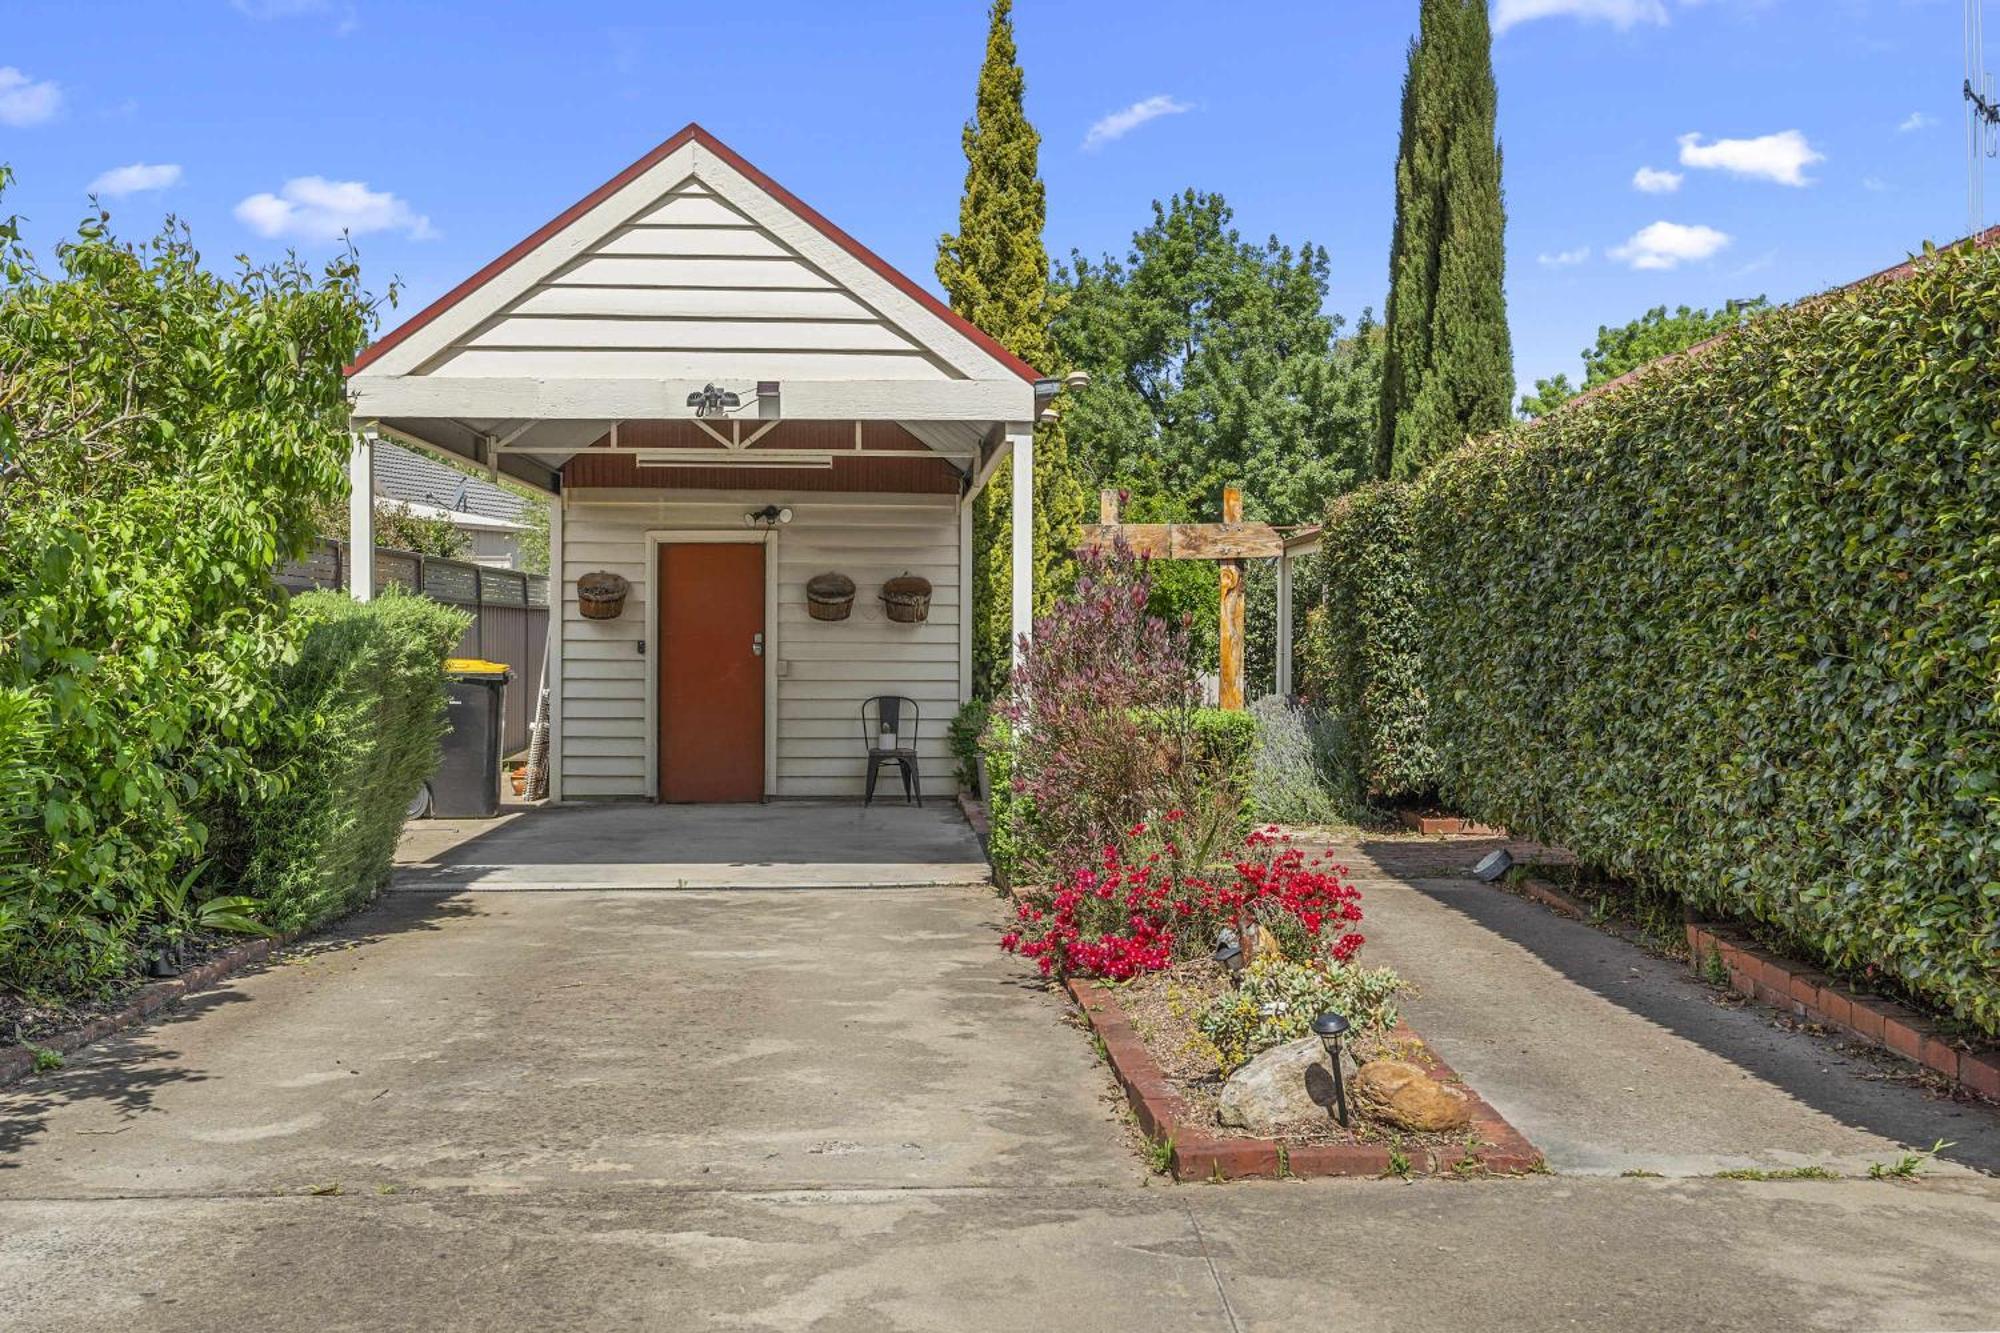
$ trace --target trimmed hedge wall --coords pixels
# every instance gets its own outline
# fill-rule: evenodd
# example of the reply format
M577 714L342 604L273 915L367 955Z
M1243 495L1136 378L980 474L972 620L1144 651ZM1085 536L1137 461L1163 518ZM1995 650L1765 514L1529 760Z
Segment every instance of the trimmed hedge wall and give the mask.
M409 800L436 769L448 721L443 662L469 621L464 612L393 589L373 602L359 604L340 592L308 592L292 599L291 614L304 628L298 659L279 675L283 737L257 755L257 767L266 777L260 796L219 814L214 842L217 878L230 890L262 899L261 919L278 930L302 929L362 904L386 882Z
M1410 544L1412 488L1399 482L1364 487L1332 502L1324 519L1321 602L1308 619L1302 659L1307 663L1306 694L1337 724L1341 753L1336 758L1362 799L1423 797L1433 792L1437 781L1437 757L1429 741L1421 617L1427 596L1421 567Z
M1754 917L1836 967L1887 972L1918 996L1989 1032L2000 1032L2000 454L2000 252L1941 254L1901 280L1876 282L1765 316L1721 344L1650 372L1637 384L1552 414L1536 427L1475 443L1440 461L1415 486L1410 514L1415 558L1426 577L1425 666L1443 795L1466 813L1566 847L1620 877L1672 890L1700 909Z

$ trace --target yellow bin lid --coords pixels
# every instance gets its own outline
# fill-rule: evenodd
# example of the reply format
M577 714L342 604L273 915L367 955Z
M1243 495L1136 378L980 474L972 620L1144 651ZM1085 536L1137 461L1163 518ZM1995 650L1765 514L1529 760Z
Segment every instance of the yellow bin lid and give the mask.
M444 664L447 673L458 676L492 678L496 677L503 678L508 676L511 670L508 665L481 659L467 658L447 658Z

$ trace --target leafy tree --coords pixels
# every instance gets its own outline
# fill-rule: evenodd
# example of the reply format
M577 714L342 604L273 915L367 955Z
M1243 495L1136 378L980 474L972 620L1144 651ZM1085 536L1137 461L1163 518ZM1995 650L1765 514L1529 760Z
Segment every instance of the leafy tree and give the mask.
M1747 299L1729 299L1720 310L1694 309L1682 304L1670 314L1664 305L1654 307L1639 318L1618 327L1600 326L1594 346L1581 352L1586 374L1581 388L1573 386L1565 373L1536 381L1536 393L1522 396L1518 412L1526 419L1539 418L1580 393L1662 357L1672 355L1743 324L1771 308L1765 295Z
M294 655L297 636L269 576L276 563L301 555L313 534L313 509L343 489L347 412L341 368L362 346L371 314L351 253L314 276L294 259L223 278L205 270L185 228L174 223L143 247L116 242L97 212L58 251L60 273L41 272L9 220L0 221L0 692L0 746L28 745L31 762L0 806L9 823L0 844L0 987L46 993L90 988L128 969L148 936L174 932L207 906L188 890L206 854L206 810L268 780L252 764L256 749L292 721L277 709L273 674Z
M1045 375L1056 373L1055 354L1047 331L1058 306L1049 284L1049 263L1043 239L1047 203L1038 165L1040 136L1023 112L1024 77L1018 62L1011 20L1011 0L993 0L985 60L978 79L975 114L962 131L967 166L958 233L941 236L936 271L956 311ZM1005 682L1011 659L1011 462L1003 462L974 503L973 635L976 688L985 695L996 694ZM1075 474L1061 422L1046 422L1036 427L1034 575L1036 611L1044 611L1074 578L1073 552L1084 512L1085 492Z
M1071 396L1063 420L1098 484L1125 489L1130 522L1216 520L1224 484L1241 484L1249 517L1283 524L1316 521L1327 500L1367 478L1371 470L1383 335L1370 313L1347 338L1340 317L1326 315L1328 260L1323 248L1242 240L1223 197L1189 190L1155 205L1152 223L1134 236L1128 256L1091 261L1076 254L1057 278L1063 302L1054 329L1059 358L1091 372L1091 384ZM1216 652L1217 578L1212 562L1165 563L1152 572L1152 610L1172 622L1187 621L1193 651L1212 664ZM1252 562L1248 584L1248 671L1252 681L1268 678L1275 616L1274 586L1264 562Z
M1402 100L1402 124L1396 169L1396 209L1376 471L1383 478L1406 478L1467 438L1505 425L1514 389L1513 361L1504 290L1504 218L1501 152L1495 129L1497 102L1486 0L1422 0L1419 37L1410 47Z

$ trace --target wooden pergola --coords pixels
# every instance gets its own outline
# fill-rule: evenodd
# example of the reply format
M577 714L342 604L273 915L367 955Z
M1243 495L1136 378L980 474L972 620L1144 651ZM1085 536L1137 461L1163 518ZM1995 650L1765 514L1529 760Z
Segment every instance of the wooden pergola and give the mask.
M1319 528L1315 526L1287 534L1268 524L1244 521L1241 488L1227 485L1223 491L1222 522L1129 524L1121 522L1122 494L1114 489L1101 490L1099 523L1083 527L1079 550L1106 551L1120 541L1141 558L1214 561L1220 566L1219 703L1223 709L1240 710L1245 705L1244 640L1245 634L1244 561L1274 557L1278 562L1277 693L1288 697L1292 688L1293 618L1291 612L1292 558L1319 550Z

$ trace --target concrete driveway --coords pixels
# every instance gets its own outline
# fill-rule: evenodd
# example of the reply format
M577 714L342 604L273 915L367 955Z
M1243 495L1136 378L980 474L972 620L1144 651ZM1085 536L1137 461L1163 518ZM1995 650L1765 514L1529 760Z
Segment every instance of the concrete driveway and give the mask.
M435 820L412 823L399 852L398 889L744 889L980 885L991 882L980 846L954 803L937 802L924 806L796 801L763 805L683 806L624 803L510 810L497 821Z
M374 909L147 1027L91 1049L62 1071L0 1092L0 1328L401 1329L569 1328L874 1329L1982 1328L2000 1323L2000 1194L1986 1177L1770 1182L1568 1175L1484 1182L1365 1181L1173 1186L1145 1175L1102 1067L1062 1004L993 947L1004 913L989 889L953 884L538 892L416 889L414 876ZM1371 863L1383 939L1419 979L1487 928ZM1423 1013L1450 1059L1554 1125L1564 1117L1542 1078L1511 1084L1507 1054L1473 1025L1445 1040L1443 1009ZM486 830L459 847L484 866L504 838L549 855L572 812ZM767 864L920 865L873 847L868 861L821 862L809 848L765 850ZM436 827L412 836L412 866L437 868L455 857ZM1757 1133L1821 1135L1820 1111L1786 1122L1772 1109ZM1525 985L1530 961L1494 933L1492 949ZM1456 931L1427 952L1415 930ZM1590 1167L1615 1170L1616 1141ZM1904 1088L1912 1130L1922 1098Z

